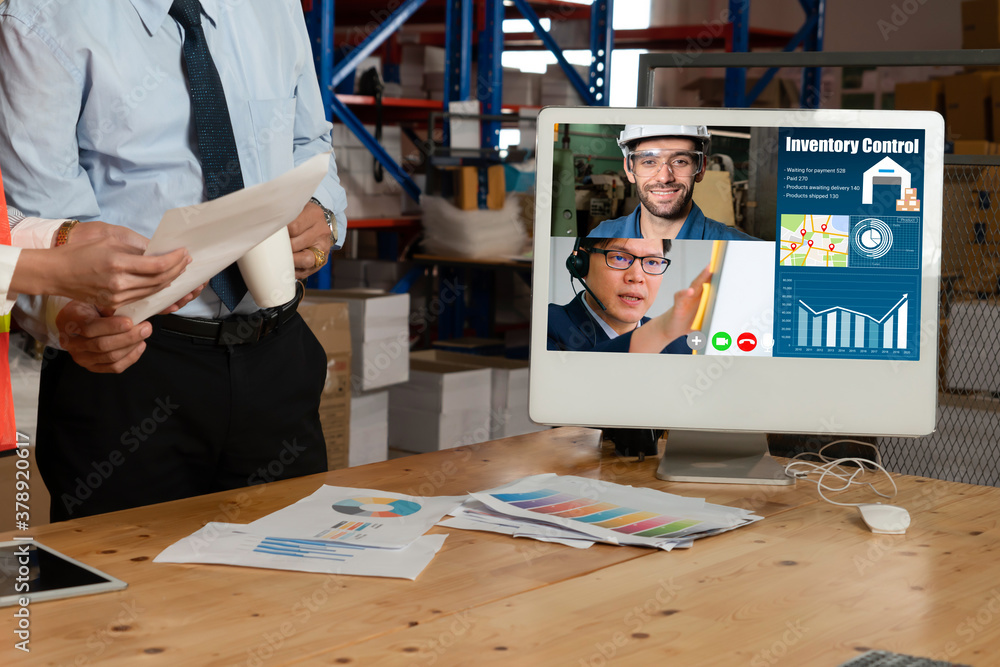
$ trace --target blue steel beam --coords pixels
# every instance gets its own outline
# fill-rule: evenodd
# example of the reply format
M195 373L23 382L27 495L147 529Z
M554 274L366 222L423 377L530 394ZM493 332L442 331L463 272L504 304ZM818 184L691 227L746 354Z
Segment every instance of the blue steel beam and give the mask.
M326 116L328 121L332 121L331 99L333 95L333 88L330 84L333 76L333 54L334 20L334 0L321 0L320 55L320 84L321 95Z
M330 81L333 89L351 73L354 72L363 59L370 55L394 32L400 28L427 0L405 0L401 6L394 12L356 48L334 67ZM331 29L332 25L333 8L331 2L330 13ZM332 28L328 34L332 37ZM323 80L325 86L327 81Z
M446 112L448 102L453 101L467 100L469 96L471 73L471 42L473 13L471 0L449 0L446 9L445 63L444 84L444 107Z
M813 19L813 28L804 42L804 49L812 51L822 51L823 47L825 24L825 0L799 0L809 17ZM818 108L820 103L821 83L821 68L806 68L803 72L802 87L800 104L801 108Z
M805 23L790 40L783 49L784 52L790 52L796 49L801 45L806 43L807 38L814 29L817 17L814 13L806 17ZM758 80L753 88L747 93L745 102L748 106L753 104L757 98L771 81L780 68L773 67L768 69L762 77Z
M729 11L732 34L732 52L737 53L749 51L749 0L729 0ZM725 107L747 107L746 90L746 69L730 67L726 69L725 82Z
M449 102L467 100L469 96L471 73L471 34L473 18L471 0L447 0L445 34L445 61L443 107L445 111L449 111ZM450 124L446 116L442 129L442 145L447 147L451 145Z
M611 56L613 48L614 36L612 21L614 4L614 0L595 0L591 8L591 20L590 39L591 61L589 76L590 80L590 91L596 104L605 106L609 105L610 76Z
M409 176L392 158L365 128L359 119L335 96L331 97L331 107L333 112L350 130L397 181L408 195L415 201L419 201L420 189Z
M525 19L530 22L535 32L548 50L553 53L570 82L587 105L596 106L598 103L588 89L588 85L564 57L562 50L549 33L543 28L535 11L528 5L526 0L513 0L514 4ZM730 0L734 2L738 0Z
M478 77L476 84L476 97L481 101L482 112L485 116L502 114L502 64L503 38L502 25L504 17L504 9L502 0L487 0L484 4L484 15L483 29L479 34ZM498 120L482 120L481 125L481 147L492 149L493 153L486 153L485 158L499 158L499 136L501 125ZM482 209L487 208L488 182L487 168L480 167L478 175L478 206Z

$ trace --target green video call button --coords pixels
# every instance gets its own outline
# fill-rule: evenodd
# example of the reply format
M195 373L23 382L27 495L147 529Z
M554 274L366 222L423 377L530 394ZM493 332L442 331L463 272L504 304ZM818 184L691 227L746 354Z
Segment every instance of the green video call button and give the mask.
M732 338L727 332L716 332L712 337L712 344L715 349L719 351L726 351L732 344Z

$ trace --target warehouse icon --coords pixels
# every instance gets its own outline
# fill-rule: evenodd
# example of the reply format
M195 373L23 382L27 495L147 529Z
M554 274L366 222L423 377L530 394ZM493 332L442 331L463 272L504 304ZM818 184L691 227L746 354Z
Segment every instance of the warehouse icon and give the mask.
M862 204L873 204L873 186L877 184L896 185L900 187L898 198L903 199L905 190L910 188L911 174L889 157L886 157L864 172L862 188Z

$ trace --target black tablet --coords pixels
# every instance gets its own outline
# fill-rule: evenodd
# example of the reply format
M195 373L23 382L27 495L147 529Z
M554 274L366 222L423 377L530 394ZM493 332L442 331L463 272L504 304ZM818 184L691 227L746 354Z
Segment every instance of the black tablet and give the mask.
M0 606L18 605L21 598L26 598L33 602L126 589L127 583L64 555L35 541L12 541L0 543Z

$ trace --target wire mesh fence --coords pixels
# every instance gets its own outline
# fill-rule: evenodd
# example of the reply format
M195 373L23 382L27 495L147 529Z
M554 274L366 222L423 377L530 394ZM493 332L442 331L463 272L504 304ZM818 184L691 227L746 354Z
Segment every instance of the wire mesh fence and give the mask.
M1000 214L1000 159L993 164L949 164L945 166L943 223L941 299L939 313L938 405L936 433L922 438L879 438L877 442L887 469L897 472L976 484L1000 486Z

